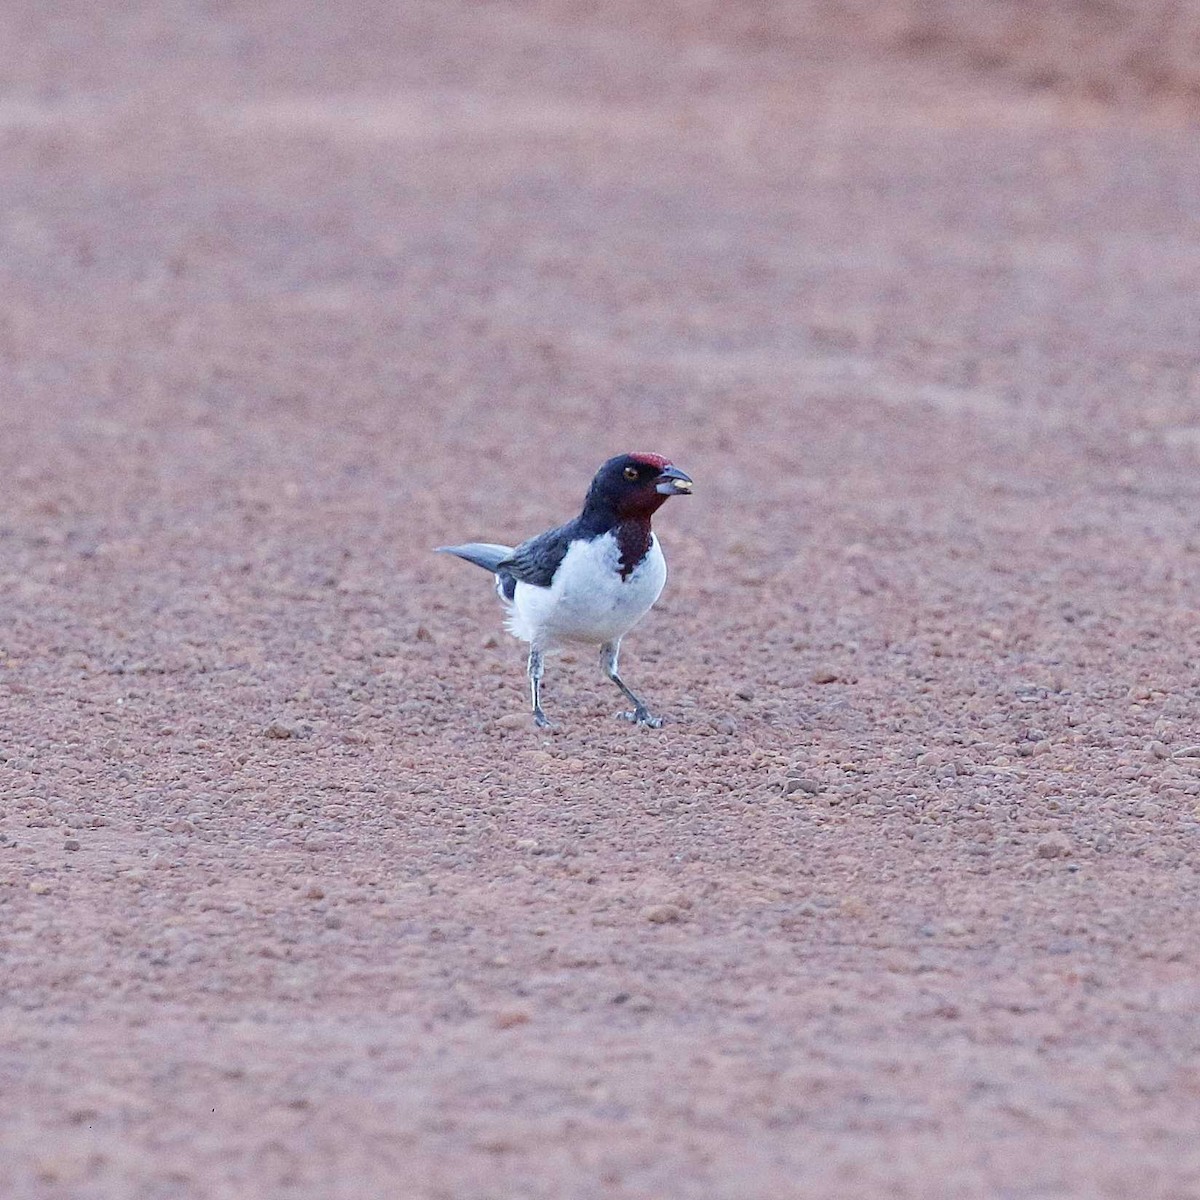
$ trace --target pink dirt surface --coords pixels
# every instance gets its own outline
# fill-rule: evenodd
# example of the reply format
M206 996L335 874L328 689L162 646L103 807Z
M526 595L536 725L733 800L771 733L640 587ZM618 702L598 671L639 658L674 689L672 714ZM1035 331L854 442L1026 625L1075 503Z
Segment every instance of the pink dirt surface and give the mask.
M1200 160L1183 114L1101 106L881 34L867 6L387 3L65 4L10 0L1 28L0 166L0 1194L7 1200L178 1200L261 1197L325 1200L636 1200L1193 1198L1200 1194L1198 565ZM483 573L428 551L450 539L516 540L571 515L596 464L626 448L666 453L697 481L656 520L673 573L662 602L626 645L626 675L671 722L653 733L613 721L620 697L585 657L549 666L550 735L528 723L521 660Z

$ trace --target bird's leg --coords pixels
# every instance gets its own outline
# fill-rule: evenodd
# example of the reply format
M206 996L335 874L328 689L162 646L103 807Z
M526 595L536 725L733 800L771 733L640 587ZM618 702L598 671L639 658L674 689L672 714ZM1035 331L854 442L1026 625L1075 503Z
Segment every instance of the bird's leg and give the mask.
M601 666L607 676L635 706L633 712L623 712L617 715L623 719L653 728L661 727L662 719L651 714L641 699L623 682L618 672L618 660L620 644L619 640L606 643L601 648Z
M543 712L540 701L540 686L544 668L543 653L540 649L531 647L528 659L528 674L530 685L533 718L535 723L538 727L547 728L551 727L551 723Z

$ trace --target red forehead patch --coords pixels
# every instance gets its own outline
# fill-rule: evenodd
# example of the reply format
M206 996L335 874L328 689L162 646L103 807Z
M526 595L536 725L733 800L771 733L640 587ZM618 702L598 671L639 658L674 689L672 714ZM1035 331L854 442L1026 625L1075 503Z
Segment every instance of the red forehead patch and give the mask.
M661 471L669 465L669 460L657 454L643 453L633 453L628 456L633 461L643 465L649 466Z

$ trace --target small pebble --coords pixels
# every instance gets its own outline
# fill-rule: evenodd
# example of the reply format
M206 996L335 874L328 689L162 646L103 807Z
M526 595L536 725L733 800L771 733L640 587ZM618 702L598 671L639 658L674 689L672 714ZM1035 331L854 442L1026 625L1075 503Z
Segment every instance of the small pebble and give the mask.
M1044 859L1051 859L1068 856L1072 853L1073 847L1071 840L1063 833L1051 833L1042 838L1037 845L1037 857Z
M493 1022L496 1029L507 1029L528 1023L531 1019L531 1015L528 1010L521 1008L511 1008L502 1010L495 1015Z
M815 795L820 793L822 789L820 782L814 779L805 777L791 777L785 782L783 791L785 796L791 796L797 793L809 795Z
M64 843L64 849L68 851L77 851L81 849L81 844L78 839L72 838L67 838Z
M658 924L677 923L683 918L683 911L674 904L658 904L649 906L642 910L642 915L645 920L651 923Z
M828 684L838 681L839 677L837 673L831 669L827 668L819 668L812 673L811 678L812 682L816 684Z
M265 738L283 740L293 738L296 732L294 728L279 721L275 721L268 725L264 731Z

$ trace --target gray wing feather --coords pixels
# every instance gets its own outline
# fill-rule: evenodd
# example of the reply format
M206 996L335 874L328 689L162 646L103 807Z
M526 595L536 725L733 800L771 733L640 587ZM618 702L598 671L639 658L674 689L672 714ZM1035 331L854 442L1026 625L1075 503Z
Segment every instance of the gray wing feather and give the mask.
M437 552L452 554L495 573L501 564L514 553L514 548L505 545L486 543L469 543L456 546L446 546L437 548Z

